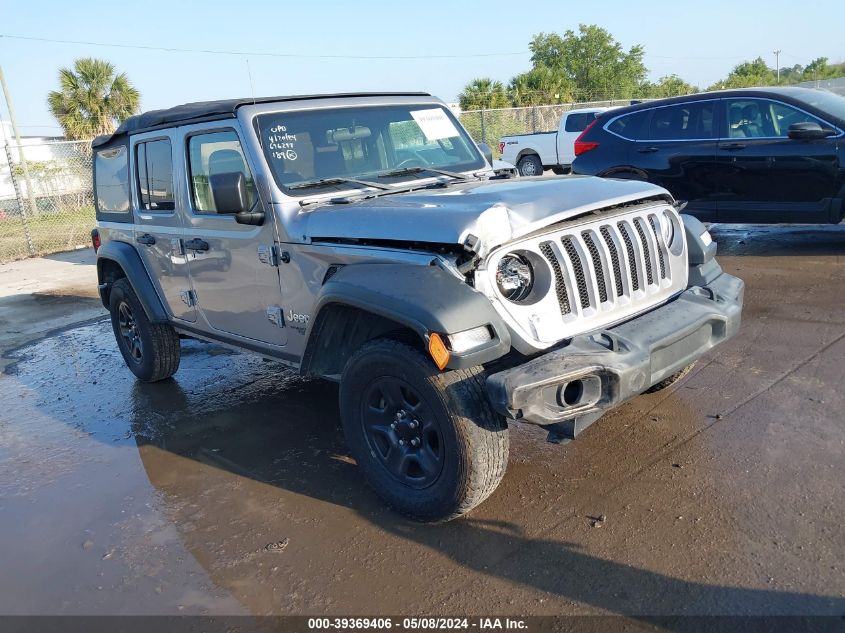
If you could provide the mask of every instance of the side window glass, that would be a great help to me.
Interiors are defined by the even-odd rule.
[[[649,140],[691,140],[716,138],[714,120],[716,101],[701,101],[659,108],[655,108],[652,117],[649,130]]]
[[[247,186],[248,201],[251,207],[257,198],[254,180],[245,159],[238,136],[234,130],[199,134],[189,137],[188,144],[190,179],[193,208],[200,213],[217,213],[210,185],[210,175],[238,172],[244,173]]]
[[[729,138],[755,138],[780,136],[777,132],[772,116],[771,102],[758,99],[725,99],[726,108],[727,130]]]
[[[166,211],[175,209],[175,200],[173,188],[173,179],[171,145],[169,138],[139,143],[136,147],[136,159],[138,190],[140,207],[145,210],[156,211]]]
[[[824,128],[829,128],[830,126],[817,118],[789,105],[779,102],[768,102],[770,110],[770,114],[774,131],[774,136],[783,137],[788,137],[788,132],[790,125],[797,123],[806,123],[810,122],[817,123]]]
[[[129,193],[129,181],[128,154],[126,146],[119,145],[97,151],[94,160],[95,170],[97,209],[99,213],[128,213],[130,208]]]
[[[641,140],[645,137],[646,125],[652,110],[640,110],[618,118],[608,125],[607,130],[629,140]]]

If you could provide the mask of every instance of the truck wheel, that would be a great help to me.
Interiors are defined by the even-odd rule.
[[[110,293],[110,309],[112,326],[121,353],[127,365],[137,378],[146,382],[156,382],[172,376],[177,370],[180,362],[180,340],[174,329],[168,324],[151,324],[133,288],[126,278],[120,278],[112,285]]]
[[[693,362],[674,374],[657,383],[645,391],[645,393],[654,393],[662,390],[676,383],[689,374],[694,367],[696,363]]]
[[[538,156],[534,155],[527,155],[520,159],[517,165],[520,175],[525,177],[536,176],[543,176],[543,166]]]
[[[343,429],[351,452],[372,488],[394,509],[414,519],[424,521],[447,521],[466,513],[486,499],[497,487],[506,470],[509,442],[506,422],[488,404],[484,387],[485,375],[482,367],[440,372],[426,355],[405,343],[379,338],[363,346],[347,362],[340,385],[340,404]]]

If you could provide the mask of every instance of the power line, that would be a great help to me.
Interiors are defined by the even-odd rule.
[[[278,52],[180,48],[134,44],[128,44],[47,38],[7,34],[0,34],[0,38],[51,43],[96,46],[142,50],[150,50],[168,52],[247,56],[259,56],[289,58],[316,59],[362,59],[366,60],[441,59],[500,57],[528,55],[531,51],[500,52],[433,55],[336,55]],[[748,59],[748,55],[718,56],[674,56],[650,54],[646,52],[645,57],[658,59],[679,60],[717,60]]]
[[[529,51],[511,52],[435,55],[335,55],[296,53],[203,49],[196,49],[113,43],[56,39],[4,34],[0,34],[0,38],[51,43],[109,47],[116,48],[150,50],[169,52],[211,54],[220,55],[280,57],[285,58],[320,59],[354,59],[377,60],[428,59],[449,59],[495,57],[526,55]]]

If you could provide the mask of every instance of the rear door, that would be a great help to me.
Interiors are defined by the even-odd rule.
[[[646,133],[642,140],[636,142],[629,155],[632,164],[648,174],[649,181],[668,189],[676,199],[689,202],[687,210],[703,221],[714,221],[716,217],[717,184],[716,179],[716,159],[718,139],[719,99],[706,99],[653,108]]]
[[[793,140],[788,137],[789,125],[799,122],[815,122],[828,129],[836,127],[792,105],[771,99],[742,97],[722,99],[723,120],[718,157],[720,189],[718,219],[725,222],[800,223],[830,222],[830,204],[838,189],[838,160],[835,140],[829,138],[816,140]]]
[[[247,183],[249,201],[255,208],[263,208],[254,182],[253,173],[245,156],[237,129],[229,126],[203,127],[193,126],[184,141],[189,208],[183,235],[195,300],[201,314],[204,328],[216,335],[233,336],[275,346],[283,346],[288,339],[281,307],[281,294],[278,266],[271,254],[276,243],[275,224],[270,210],[262,226],[238,224],[232,214],[217,214],[209,181],[211,174],[242,172]]]
[[[165,303],[167,309],[174,319],[192,322],[196,321],[196,310],[191,299],[191,287],[186,258],[181,242],[183,210],[178,202],[174,178],[174,159],[178,159],[173,150],[173,130],[166,130],[131,137],[132,141],[134,193],[133,198],[136,246],[152,279]]]

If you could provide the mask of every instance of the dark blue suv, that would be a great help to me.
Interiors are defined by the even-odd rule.
[[[845,211],[845,97],[814,89],[788,87],[717,91],[642,103],[605,112],[576,139],[573,173],[649,181],[666,188],[679,200],[689,201],[686,211],[704,221],[771,223],[840,223]]]

